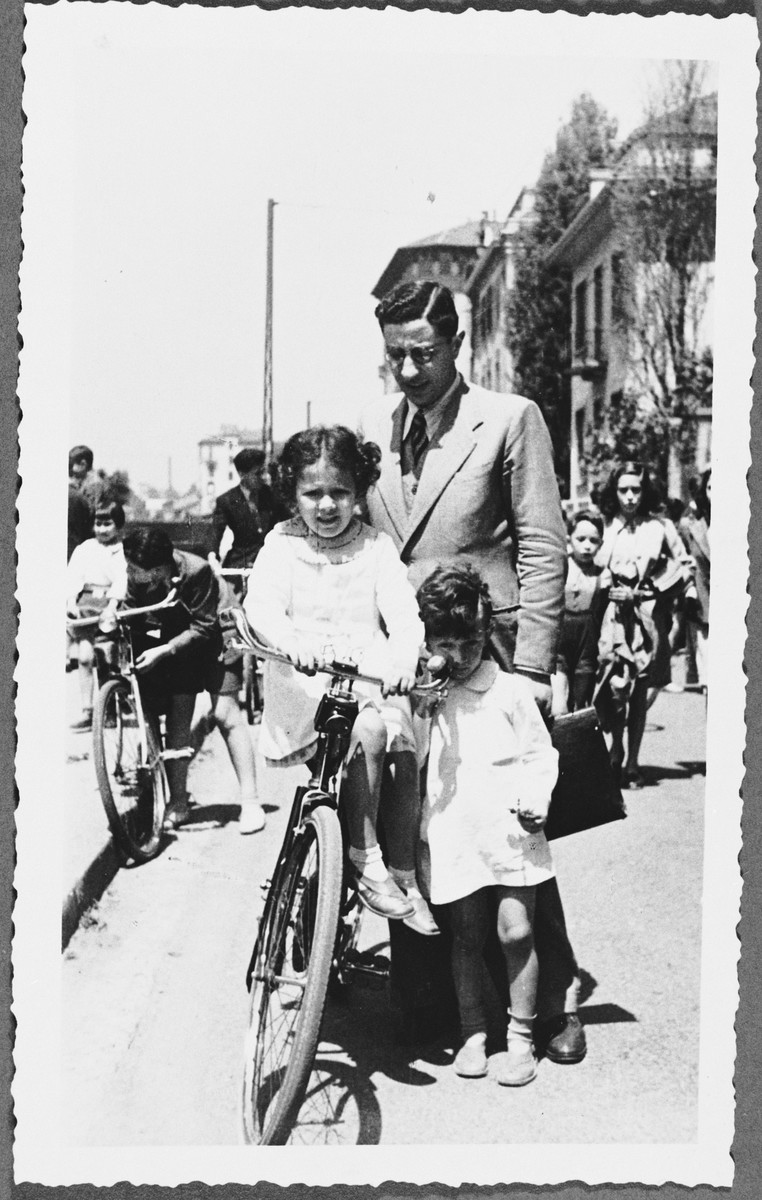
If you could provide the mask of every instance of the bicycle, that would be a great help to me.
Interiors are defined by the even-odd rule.
[[[250,997],[242,1092],[242,1132],[246,1144],[281,1145],[287,1142],[307,1089],[319,1041],[321,1023],[329,987],[342,989],[360,974],[382,981],[387,975],[386,960],[364,958],[357,950],[362,906],[348,868],[340,796],[340,778],[359,704],[352,687],[358,681],[381,685],[379,678],[361,674],[353,664],[336,662],[317,669],[331,680],[319,702],[315,719],[319,746],[310,762],[311,780],[296,789],[284,838],[270,882],[245,980]],[[293,665],[291,660],[256,641],[241,612],[231,614],[240,639],[235,646],[243,652]],[[446,694],[446,680],[436,679],[415,686],[416,694],[439,698]]]
[[[250,655],[243,655],[243,705],[249,726],[256,724],[263,705],[258,665],[254,656]],[[239,580],[241,585],[240,598],[242,602],[245,597],[248,581],[252,568],[229,568],[221,567],[220,571],[221,577],[233,580]]]
[[[168,759],[192,755],[193,749],[165,750],[158,718],[145,712],[137,677],[130,624],[133,619],[153,614],[174,606],[177,602],[173,590],[163,601],[152,605],[118,610],[112,614],[114,627],[103,630],[114,635],[115,652],[104,659],[106,675],[96,694],[93,717],[93,745],[95,772],[102,801],[113,840],[127,860],[143,863],[156,856],[160,847],[168,792],[165,763]],[[105,617],[101,615],[71,620],[69,624],[72,629],[101,623]]]

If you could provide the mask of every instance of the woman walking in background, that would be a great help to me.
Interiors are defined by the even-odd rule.
[[[691,585],[691,572],[684,548],[671,522],[666,522],[661,513],[661,503],[647,466],[628,460],[613,471],[601,495],[600,507],[609,520],[598,561],[612,575],[608,604],[604,613],[599,644],[600,669],[596,700],[603,724],[612,736],[610,751],[612,764],[624,787],[641,788],[644,784],[639,762],[650,689],[660,689],[670,682],[670,627],[672,599]],[[625,762],[624,736],[627,729],[627,750]]]

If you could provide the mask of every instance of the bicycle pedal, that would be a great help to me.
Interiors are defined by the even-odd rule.
[[[176,749],[165,749],[161,752],[160,757],[163,761],[191,758],[194,756],[195,752],[192,747],[188,746]]]
[[[389,959],[382,955],[375,955],[359,952],[349,952],[343,965],[342,974],[348,979],[364,982],[371,986],[380,986],[389,978]]]

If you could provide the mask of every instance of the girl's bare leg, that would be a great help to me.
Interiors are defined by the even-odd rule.
[[[240,833],[253,833],[265,828],[265,814],[259,802],[257,785],[255,755],[248,725],[236,697],[231,695],[211,695],[212,712],[226,745],[238,782],[241,804]]]
[[[533,1020],[535,1015],[538,974],[538,964],[534,941],[535,887],[499,887],[498,907],[498,935],[506,961],[510,993],[511,1013],[520,1018]]]
[[[78,677],[81,707],[85,717],[92,718],[94,690],[94,649],[92,643],[84,639],[78,643]]]
[[[255,757],[247,722],[235,696],[229,695],[216,695],[211,697],[212,703],[211,710],[224,740],[238,781],[242,805],[258,803]]]
[[[342,784],[349,838],[348,857],[358,873],[357,887],[361,899],[373,912],[391,919],[403,919],[413,915],[414,907],[387,871],[377,839],[377,821],[386,751],[386,726],[380,714],[373,708],[367,707],[359,713],[354,725]]]

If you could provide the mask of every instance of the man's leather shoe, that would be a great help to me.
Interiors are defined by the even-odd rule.
[[[404,924],[419,934],[426,936],[433,936],[438,935],[440,931],[425,899],[421,896],[407,897],[414,910],[410,917],[404,918]]]
[[[413,904],[389,875],[382,881],[372,880],[356,871],[354,881],[360,900],[369,910],[382,917],[401,920],[412,916],[416,912]]]
[[[539,1028],[536,1039],[539,1050],[550,1061],[562,1064],[577,1064],[584,1059],[587,1049],[584,1029],[578,1016],[571,1013],[566,1013],[542,1023]]]

